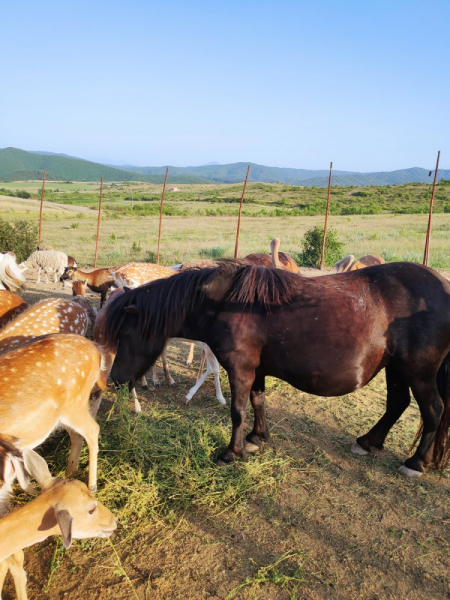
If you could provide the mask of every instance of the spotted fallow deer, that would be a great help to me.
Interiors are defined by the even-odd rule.
[[[290,271],[294,273],[299,273],[300,271],[298,266],[292,257],[282,252],[279,252],[280,242],[278,238],[271,239],[271,254],[248,254],[243,260],[247,263],[254,265],[279,268]]]
[[[34,448],[43,442],[56,427],[61,426],[68,430],[71,440],[71,448],[66,475],[71,475],[77,470],[83,437],[87,443],[89,451],[89,486],[92,491],[96,489],[99,426],[89,413],[89,398],[94,385],[103,390],[107,387],[102,368],[102,355],[97,345],[81,336],[72,334],[54,334],[43,336],[0,356],[0,422],[2,435],[9,436],[15,448],[21,451],[25,448]],[[15,476],[14,457],[7,453],[0,453],[0,473],[3,477],[0,486],[7,490]]]
[[[0,290],[0,330],[8,323],[14,319],[28,308],[27,303],[19,296],[7,290]]]
[[[55,333],[73,333],[85,335],[89,322],[86,309],[74,300],[58,298],[50,298],[43,300],[29,308],[0,330],[0,354],[20,346],[39,336]]]
[[[41,488],[40,496],[18,509],[0,518],[0,598],[6,574],[9,568],[13,577],[18,600],[27,600],[26,584],[27,578],[23,567],[24,559],[23,549],[40,542],[53,535],[61,535],[64,547],[69,549],[73,539],[80,539],[96,537],[109,537],[117,527],[117,521],[113,514],[100,502],[90,494],[85,484],[76,480],[64,480],[52,477],[45,460],[32,450],[25,448],[23,452],[23,459],[26,470],[37,481]]]
[[[117,287],[124,287],[135,288],[146,283],[159,279],[167,278],[176,275],[177,271],[171,268],[151,263],[135,263],[129,263],[114,271],[114,279]]]

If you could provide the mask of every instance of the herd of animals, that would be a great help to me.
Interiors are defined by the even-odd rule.
[[[219,363],[227,370],[231,393],[232,436],[228,447],[219,457],[218,464],[225,465],[249,452],[256,452],[270,437],[264,409],[265,376],[275,376],[308,393],[325,396],[340,396],[366,385],[382,369],[386,369],[387,397],[386,412],[370,431],[357,439],[350,450],[360,456],[383,446],[387,434],[409,404],[411,389],[423,416],[417,451],[399,469],[404,476],[419,477],[429,463],[442,470],[449,463],[450,445],[447,434],[450,421],[450,283],[433,270],[409,263],[384,264],[382,257],[345,257],[336,264],[336,274],[304,278],[293,258],[279,251],[279,239],[274,239],[269,254],[251,254],[239,261],[195,261],[171,267],[135,262],[120,267],[80,270],[75,259],[50,248],[38,250],[19,266],[11,252],[0,253],[0,595],[8,568],[13,576],[19,600],[27,599],[23,549],[58,533],[66,548],[73,538],[110,536],[117,526],[115,517],[93,495],[96,489],[99,425],[95,419],[109,375],[115,384],[128,383],[138,413],[141,409],[135,390],[137,381],[146,386],[145,373],[152,365],[154,385],[159,385],[154,367],[157,358],[161,355],[167,384],[173,384],[166,356],[167,344],[174,340],[191,341],[188,364],[192,361],[194,343],[202,347],[202,361],[196,383],[185,397],[188,403],[207,377],[213,373],[217,400],[225,405],[219,379]],[[83,438],[89,449],[88,487],[74,479],[53,479],[43,458],[34,451],[58,426],[68,431],[71,445],[66,477],[77,472]],[[26,268],[41,272],[72,286],[72,299],[47,298],[29,307],[18,294],[25,284]],[[29,479],[34,477],[42,493],[18,510],[8,513],[8,501],[15,479],[24,490],[37,494]],[[253,430],[244,438],[245,415],[249,398],[254,412]],[[86,288],[101,296],[99,312],[86,297]]]

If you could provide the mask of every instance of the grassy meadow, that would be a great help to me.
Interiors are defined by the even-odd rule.
[[[186,368],[187,344],[169,345],[170,370],[178,385],[136,389],[144,411],[137,416],[131,414],[132,404],[124,390],[107,392],[99,414],[100,438],[98,497],[118,516],[120,527],[110,540],[76,540],[68,551],[56,537],[25,551],[30,600],[70,598],[74,600],[235,600],[399,600],[448,599],[450,592],[450,471],[441,475],[431,470],[419,480],[405,480],[396,471],[407,455],[419,423],[419,412],[414,401],[389,434],[384,451],[358,458],[348,451],[355,438],[369,430],[384,412],[386,391],[383,372],[358,392],[339,398],[321,398],[303,393],[276,379],[267,378],[267,412],[274,445],[224,468],[217,467],[214,460],[230,439],[231,427],[229,412],[230,394],[226,373],[222,370],[221,381],[228,408],[216,402],[213,381],[209,379],[187,407],[183,398],[193,384],[200,355],[197,348],[193,368]],[[204,199],[208,186],[187,186],[185,200],[171,201],[188,214],[164,216],[162,242],[162,263],[172,264],[201,257],[217,257],[233,255],[240,186],[216,186],[217,192],[238,200],[226,203],[233,215],[207,215],[196,211],[215,204]],[[331,214],[330,223],[345,246],[345,254],[382,254],[386,260],[422,260],[428,215],[381,212],[377,214]],[[104,192],[105,213],[101,224],[100,265],[155,259],[159,218],[116,209],[128,206],[129,200],[110,200],[108,186]],[[78,205],[50,200],[44,209],[43,242],[76,257],[80,264],[93,264],[97,218],[94,199]],[[305,231],[323,222],[323,215],[247,215],[243,216],[239,255],[268,250],[271,237],[280,236],[283,250],[297,258]],[[450,270],[450,213],[441,210],[434,215],[430,257],[431,266]],[[38,220],[39,202],[4,195],[0,195],[0,209],[5,220]],[[40,448],[54,474],[64,475],[69,446],[66,432],[58,432]],[[71,295],[58,284],[36,284],[36,274],[27,272],[26,300],[30,303],[51,295]],[[258,198],[257,210],[273,211],[284,186],[271,186],[265,199],[250,186],[249,197]],[[83,194],[97,195],[98,185],[69,183]],[[84,444],[79,477],[86,482],[88,455]],[[161,186],[153,186],[157,200],[141,201],[158,207]],[[6,600],[15,598],[10,580],[3,595]],[[17,488],[17,503],[29,501]],[[246,427],[250,431],[252,414],[248,411]]]
[[[411,184],[407,186],[386,186],[382,188],[332,188],[330,225],[344,244],[344,253],[360,256],[368,253],[382,255],[386,261],[405,260],[422,262],[431,185]],[[161,250],[161,262],[168,265],[198,258],[218,258],[232,255],[234,250],[238,205],[242,189],[240,185],[179,185],[180,191],[171,193],[169,185],[166,193]],[[271,238],[276,236],[282,239],[282,250],[297,258],[301,251],[303,234],[310,228],[322,223],[327,190],[320,188],[305,188],[273,184],[249,184],[244,205],[239,256],[252,252],[267,252]],[[104,184],[99,265],[110,265],[132,261],[154,261],[156,252],[161,185],[123,182]],[[46,202],[43,219],[43,242],[75,256],[81,264],[92,264],[94,258],[99,185],[91,183],[49,182],[45,194]],[[450,268],[450,186],[441,184],[437,187],[430,256],[430,265],[436,268]],[[36,220],[40,202],[5,195],[0,189],[0,207],[4,220],[28,219]],[[39,182],[14,182],[7,184],[12,190],[22,190],[40,198]],[[359,214],[340,214],[352,211]]]

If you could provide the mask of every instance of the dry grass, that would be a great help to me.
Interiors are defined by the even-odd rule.
[[[331,216],[330,223],[345,245],[345,253],[361,256],[369,253],[382,255],[388,261],[399,260],[422,261],[427,219],[426,215],[353,215],[349,216]],[[162,262],[169,265],[217,252],[223,256],[231,256],[234,252],[237,218],[225,217],[165,217],[163,222],[162,241]],[[105,216],[101,224],[101,235],[99,247],[99,264],[109,265],[122,263],[132,260],[148,260],[154,258],[157,246],[158,219],[154,217],[134,217],[110,218]],[[92,264],[95,248],[97,213],[89,208],[68,206],[60,207],[51,204],[44,214],[43,231],[43,242],[76,257],[80,264]],[[263,217],[259,218],[243,217],[240,241],[240,257],[252,252],[268,252],[271,237],[281,237],[282,249],[296,257],[301,250],[302,240],[305,230],[324,222],[322,217],[311,216],[307,217]],[[431,244],[430,265],[438,268],[450,268],[450,214],[434,214]],[[0,207],[5,218],[12,220],[22,218],[38,220],[39,202],[0,197]]]

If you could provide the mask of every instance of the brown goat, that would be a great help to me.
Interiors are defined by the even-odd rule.
[[[27,303],[19,296],[7,290],[0,290],[0,329],[27,309],[28,307]]]
[[[68,280],[73,282],[78,281],[83,282],[92,292],[101,294],[100,303],[100,307],[102,307],[106,299],[107,294],[110,289],[115,286],[113,273],[116,268],[105,268],[97,269],[91,272],[86,272],[79,269],[75,266],[74,267],[68,266],[60,277],[60,281],[64,282]]]

